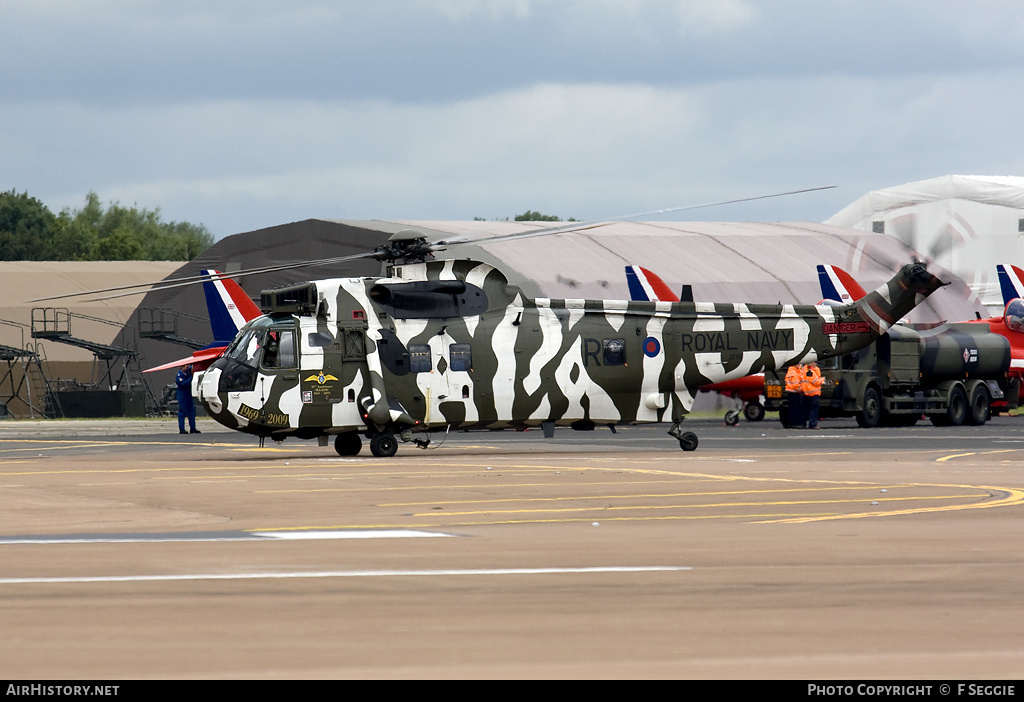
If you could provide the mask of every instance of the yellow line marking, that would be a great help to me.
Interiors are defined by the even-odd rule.
[[[896,489],[914,487],[903,485],[861,485],[823,488],[815,486],[809,486],[805,488],[782,488],[775,490],[748,490],[726,491],[658,493],[614,495],[595,495],[591,496],[581,495],[558,497],[508,498],[432,501],[389,503],[380,503],[380,507],[409,507],[431,505],[481,504],[517,502],[580,501],[626,499],[692,497],[803,492],[818,491],[866,490]],[[901,499],[897,495],[885,499]]]
[[[410,485],[388,486],[377,485],[362,487],[345,487],[311,488],[271,490],[254,490],[255,494],[304,493],[381,491],[438,490],[477,489],[484,487],[491,489],[505,489],[529,487],[564,487],[562,483],[509,483],[487,484],[476,483],[457,485]],[[572,483],[572,487],[612,485],[620,486],[624,483],[617,481],[590,481]],[[409,503],[390,503],[380,506],[392,506],[426,504],[447,504],[443,502],[428,501]],[[661,482],[677,484],[677,481],[669,481],[644,481],[645,485]],[[578,497],[563,499],[584,499]],[[515,497],[507,499],[515,502]]]
[[[802,517],[782,519],[764,523],[803,523],[815,521],[904,515],[946,511],[954,511],[970,509],[984,509],[998,507],[1014,506],[1024,503],[1024,490],[981,486],[958,486],[952,485],[947,487],[958,487],[972,489],[980,489],[996,493],[1005,493],[1005,497],[989,502],[983,502],[960,505],[952,505],[882,512],[861,513],[838,515],[826,517]]]
[[[976,455],[985,455],[999,453],[1017,452],[1021,449],[1003,449],[1001,450],[993,450],[978,452],[971,452],[958,454],[954,454],[935,459],[937,462],[945,462],[953,459]]]
[[[635,510],[698,509],[707,509],[741,507],[789,506],[817,504],[849,504],[871,502],[906,502],[910,501],[973,498],[980,496],[972,494],[876,498],[861,498],[845,500],[807,500],[748,502],[735,502],[700,504],[650,505],[624,505],[620,506],[600,505],[589,507],[550,509],[483,510],[467,511],[429,512],[412,515],[419,517],[432,516],[464,516],[478,514],[517,514],[551,512],[569,513],[576,512],[605,512]]]
[[[781,516],[776,514],[758,514],[727,515],[667,515],[624,517],[572,517],[559,519],[543,518],[494,520],[455,522],[441,524],[435,523],[355,524],[324,526],[277,527],[245,530],[255,532],[266,531],[344,530],[342,529],[389,529],[393,528],[408,529],[414,528],[433,529],[449,529],[463,527],[471,527],[501,525],[579,523],[596,522],[673,521],[683,521],[717,519],[760,519]]]
[[[23,448],[11,448],[0,446],[0,450],[7,451],[39,451],[41,445],[48,448],[69,449],[88,447],[130,446],[147,446],[164,447],[169,446],[195,448],[231,448],[248,446],[241,444],[227,444],[223,443],[207,444],[188,443],[169,441],[131,441],[109,438],[100,438],[94,439],[82,438],[53,440],[29,439],[22,440],[0,439],[0,444],[10,443],[17,444],[33,444]]]

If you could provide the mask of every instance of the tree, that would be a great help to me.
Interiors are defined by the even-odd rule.
[[[553,215],[547,215],[543,214],[538,211],[527,210],[525,213],[515,216],[514,221],[534,221],[557,222],[563,221],[560,217]],[[574,218],[570,218],[566,221],[573,222],[578,221]]]
[[[19,194],[14,189],[0,194],[0,260],[44,260],[48,243],[52,238],[56,222],[55,216],[41,201],[24,193]]]
[[[152,210],[135,206],[128,208],[114,202],[104,209],[97,194],[91,191],[86,197],[86,205],[80,210],[64,209],[57,220],[57,232],[53,239],[52,260],[190,260],[212,246],[213,237],[205,226],[182,222],[163,222],[159,208]]]
[[[146,260],[142,255],[144,247],[138,236],[137,231],[126,225],[122,225],[109,234],[101,238],[94,248],[94,259],[110,261],[131,260]]]

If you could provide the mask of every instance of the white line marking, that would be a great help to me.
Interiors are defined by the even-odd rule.
[[[258,573],[157,575],[14,578],[0,578],[0,584],[92,583],[218,580],[367,577],[426,576],[452,575],[457,576],[524,575],[547,574],[612,573],[637,573],[671,571],[690,571],[689,567],[652,566],[644,567],[524,568],[441,570],[381,570],[347,571],[280,572]]]
[[[273,532],[236,532],[220,536],[191,534],[187,533],[173,534],[126,536],[114,535],[76,538],[72,537],[38,538],[29,537],[0,539],[0,545],[23,544],[74,544],[196,542],[279,540],[354,539],[447,537],[455,535],[411,530],[352,530]]]
[[[404,538],[447,537],[455,536],[451,534],[436,533],[408,530],[382,530],[348,531],[334,530],[336,531],[302,531],[280,532],[253,532],[252,535],[256,537],[287,540],[336,539]]]

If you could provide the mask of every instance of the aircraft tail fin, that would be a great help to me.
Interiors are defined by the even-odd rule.
[[[998,264],[997,269],[1004,306],[1008,304],[1014,299],[1020,298],[1024,298],[1024,270],[1015,266],[1007,264]]]
[[[214,339],[221,342],[230,341],[236,336],[240,327],[261,314],[259,307],[251,300],[234,280],[220,277],[220,272],[213,270],[202,270],[201,274],[208,277],[203,283]]]
[[[626,274],[631,300],[638,301],[661,301],[674,302],[679,301],[679,297],[675,295],[666,283],[656,274],[640,266],[631,265],[625,267]]]
[[[849,273],[835,266],[829,265],[818,265],[817,269],[823,302],[833,301],[845,304],[857,301],[864,297],[867,293]]]

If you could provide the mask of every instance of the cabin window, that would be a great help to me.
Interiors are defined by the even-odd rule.
[[[451,371],[470,371],[472,368],[472,356],[470,344],[453,344],[449,346],[450,364]]]
[[[626,345],[624,339],[605,339],[603,342],[603,349],[604,365],[624,365],[626,362]]]
[[[432,371],[430,347],[428,345],[418,344],[409,346],[409,356],[410,372],[417,373],[428,372]]]

